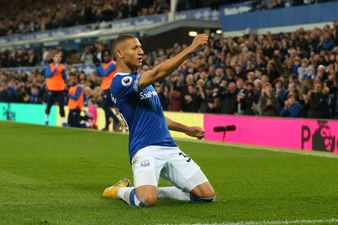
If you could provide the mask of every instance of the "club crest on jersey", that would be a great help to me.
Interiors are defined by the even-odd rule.
[[[143,167],[147,167],[151,164],[150,163],[148,159],[144,160],[143,160],[140,165]]]
[[[132,83],[133,78],[130,76],[125,76],[127,77],[123,77],[121,81],[121,82],[123,86],[130,86]]]

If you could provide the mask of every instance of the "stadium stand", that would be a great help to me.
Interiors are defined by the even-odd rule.
[[[7,35],[32,32],[41,31],[52,29],[74,26],[118,19],[150,15],[167,12],[169,7],[169,0],[163,0],[141,1],[136,0],[132,1],[117,1],[95,0],[86,0],[82,1],[76,0],[70,1],[62,0],[57,2],[49,0],[45,1],[36,1],[32,2],[28,1],[16,1],[9,7],[1,7],[0,28],[0,35]]]
[[[253,35],[246,35],[236,38],[227,38],[215,37],[210,39],[209,46],[184,63],[171,77],[156,85],[164,109],[171,111],[200,112],[230,114],[261,115],[278,116],[289,107],[287,101],[289,95],[296,95],[296,101],[302,105],[301,111],[298,115],[305,118],[313,116],[313,110],[321,111],[320,118],[337,118],[337,93],[338,49],[338,25],[334,23],[334,27],[317,28],[310,30],[300,29],[292,33],[273,35],[269,33],[261,36]],[[0,91],[0,101],[35,103],[42,103],[44,99],[44,78],[41,70],[36,70],[30,76],[24,72],[2,71],[0,77],[1,84]],[[17,49],[14,54],[8,51],[1,56],[1,64],[16,66],[28,65],[33,61],[40,65],[50,60],[48,55],[54,50],[42,50],[43,54],[34,55],[32,48],[25,55],[23,49]],[[144,70],[156,65],[180,51],[183,46],[176,44],[173,48],[156,50],[144,56]],[[99,87],[99,80],[94,73],[88,76],[82,70],[79,74],[81,84],[85,87],[87,98],[93,98],[98,105],[101,101]],[[72,54],[66,52],[68,64],[77,63],[86,63],[91,64],[96,55],[98,49],[104,49],[103,44],[99,42],[94,46],[87,46],[83,52]],[[321,98],[325,100],[320,109],[317,103]],[[272,85],[271,94],[266,91],[267,84]],[[320,91],[316,87],[318,83],[323,84]],[[283,112],[283,116],[290,115]]]
[[[27,0],[14,0],[11,5],[6,4],[6,1],[0,2],[0,36],[34,32],[89,24],[126,18],[145,16],[165,13],[169,13],[170,4],[170,0],[153,0],[149,1],[131,0],[118,1],[96,0],[71,0],[73,1],[61,0],[56,2],[51,0],[43,1],[40,0],[32,2]],[[308,4],[310,4],[333,1],[331,0],[254,0],[250,1],[216,0],[211,1],[201,0],[184,0],[178,1],[178,10],[181,11],[210,6],[217,9],[222,5],[234,3],[249,2],[252,6],[252,10],[263,10]]]

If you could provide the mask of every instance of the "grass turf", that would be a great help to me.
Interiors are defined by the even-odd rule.
[[[122,177],[132,177],[127,150],[127,135],[71,129],[54,128],[4,122],[0,122],[0,224],[51,224],[55,225],[114,224],[164,224],[223,223],[241,221],[304,220],[338,218],[338,159],[260,150],[192,142],[177,141],[178,145],[199,164],[213,185],[217,193],[217,201],[210,204],[192,203],[161,199],[154,208],[138,208],[132,207],[119,200],[108,200],[101,197],[102,190]],[[160,185],[168,185],[165,181],[161,180]]]

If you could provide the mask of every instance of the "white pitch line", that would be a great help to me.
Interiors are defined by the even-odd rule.
[[[330,224],[338,224],[338,219],[334,218],[330,219],[326,219],[310,220],[295,220],[267,221],[243,221],[235,222],[219,223],[215,223],[207,224],[203,223],[187,224],[178,224],[181,225],[279,225],[298,224],[323,224],[321,223]],[[160,225],[171,225],[169,224],[157,224]]]

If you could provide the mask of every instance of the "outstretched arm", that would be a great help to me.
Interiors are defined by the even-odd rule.
[[[208,36],[204,34],[198,34],[194,39],[190,46],[189,46],[182,51],[180,53],[173,57],[160,64],[151,70],[144,72],[140,78],[139,85],[138,84],[139,90],[141,90],[150,84],[151,84],[169,75],[182,63],[189,57],[189,55],[197,50],[202,46],[206,44],[208,40]]]
[[[190,127],[174,121],[166,117],[166,121],[169,129],[170,130],[176,131],[184,133],[189,136],[198,138],[199,139],[203,139],[205,134],[205,132],[203,129],[203,128],[195,126]]]

